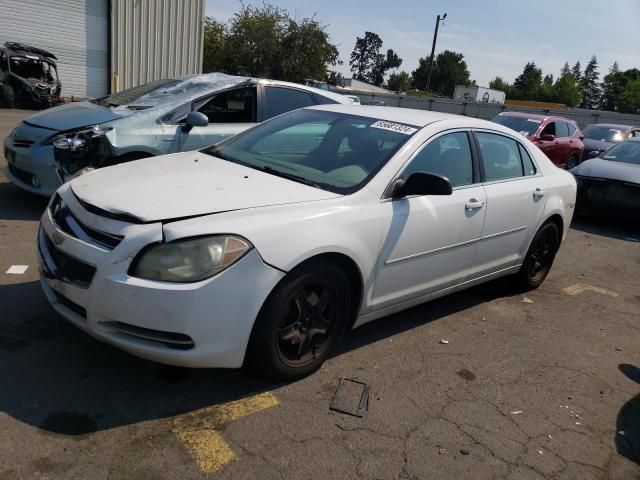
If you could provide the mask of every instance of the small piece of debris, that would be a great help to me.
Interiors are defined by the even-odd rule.
[[[448,340],[444,339],[440,339],[439,343],[442,344],[448,344],[449,342]]]
[[[446,450],[443,448],[439,448],[438,453],[440,455],[444,454]]]
[[[463,455],[470,455],[470,453],[471,453],[469,449],[464,448],[460,450],[460,453]]]
[[[542,455],[544,453],[543,450],[539,449],[537,449],[538,453]]]
[[[582,422],[575,422],[576,425],[581,426],[582,424]]]
[[[19,274],[24,274],[28,268],[28,265],[12,265],[6,272],[6,274],[16,274],[21,275]]]
[[[517,410],[519,411],[515,411],[509,412],[513,415],[517,415],[523,413],[523,411]]]
[[[615,347],[615,350],[618,351],[623,351],[623,349],[619,347]]]
[[[551,436],[550,434],[546,436],[550,439],[552,439],[552,435]]]
[[[525,303],[530,304],[534,303],[534,301],[526,297],[523,297],[522,299],[522,303]]]
[[[618,435],[623,436],[625,435],[625,431],[624,430],[620,430],[619,432],[618,430]]]

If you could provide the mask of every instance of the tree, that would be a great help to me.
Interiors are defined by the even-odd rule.
[[[205,20],[203,46],[203,72],[226,71],[228,64],[228,58],[226,48],[226,28],[224,24],[217,21],[211,17],[207,17]]]
[[[340,64],[337,47],[331,42],[326,29],[315,17],[297,20],[284,10],[266,3],[258,7],[241,4],[240,9],[225,25],[210,18],[206,19],[204,34],[204,47],[203,72],[217,71],[301,82],[306,78],[325,79],[331,74],[330,68]]]
[[[601,94],[600,105],[603,110],[608,110],[612,111],[617,109],[617,102],[623,87],[626,82],[624,76],[620,70],[616,60],[610,68],[608,74],[604,76],[601,88]]]
[[[522,73],[516,78],[513,85],[515,93],[519,99],[533,100],[533,99],[537,98],[541,91],[542,85],[542,70],[536,66],[534,62],[528,62],[525,66]]]
[[[560,72],[560,77],[566,76],[567,75],[571,73],[571,70],[567,61],[565,63]]]
[[[394,91],[399,91],[404,92],[408,91],[411,87],[411,78],[410,74],[405,71],[402,71],[398,73],[392,73],[389,77],[387,84],[387,89]]]
[[[388,70],[398,68],[402,63],[402,59],[391,49],[387,50],[386,55],[379,53],[383,43],[381,38],[376,34],[372,32],[365,32],[365,38],[358,37],[353,51],[350,58],[350,65],[355,79],[371,83],[378,86],[382,85],[385,75]]]
[[[637,114],[640,113],[640,74],[636,79],[628,80],[619,96],[618,103],[620,112]]]
[[[580,61],[577,61],[572,68],[572,73],[574,77],[577,81],[580,81],[582,76],[581,69],[581,65]]]
[[[581,85],[576,80],[572,73],[566,73],[558,78],[555,83],[552,90],[552,96],[548,99],[554,102],[561,103],[573,108],[579,104],[581,99]]]
[[[589,109],[598,109],[600,97],[601,96],[600,89],[598,82],[599,77],[597,60],[594,54],[585,68],[582,78],[580,79],[582,87],[582,100],[581,107]]]
[[[456,85],[471,85],[470,75],[463,54],[448,50],[446,50],[437,55],[434,60],[430,88],[439,94],[447,96],[452,96]],[[422,90],[426,88],[428,72],[428,58],[420,58],[418,68],[412,72],[412,81],[414,87]]]
[[[491,80],[489,83],[489,88],[499,90],[505,92],[510,89],[511,85],[505,81],[502,77],[496,75],[495,79]]]

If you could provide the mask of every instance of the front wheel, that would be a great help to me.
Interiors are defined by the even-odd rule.
[[[294,269],[278,284],[263,306],[255,324],[250,340],[247,355],[247,364],[269,378],[280,380],[291,380],[308,375],[319,368],[339,341],[349,322],[351,313],[351,291],[348,279],[344,272],[334,264],[326,262],[310,262]]]
[[[533,239],[520,270],[516,275],[518,282],[523,289],[530,290],[538,288],[544,281],[550,270],[559,247],[560,235],[558,228],[554,223],[549,222],[543,225],[536,234]]]

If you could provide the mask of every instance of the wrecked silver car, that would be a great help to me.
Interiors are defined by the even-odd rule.
[[[61,83],[58,77],[55,55],[42,49],[14,42],[7,42],[0,49],[0,107],[9,108],[16,106],[47,108],[61,102]]]
[[[83,168],[99,168],[147,157],[203,148],[249,128],[257,123],[291,110],[318,104],[352,103],[346,96],[293,83],[213,73],[155,81],[91,101],[68,104],[35,114],[25,119],[5,140],[5,156],[8,162],[7,176],[16,185],[31,192],[49,196],[63,183]]]
[[[583,213],[593,212],[598,213],[614,214],[637,219],[640,214],[640,138],[632,138],[615,145],[596,158],[589,159],[570,171],[576,177],[578,186],[577,211]]]

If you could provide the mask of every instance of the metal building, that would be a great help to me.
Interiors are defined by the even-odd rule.
[[[0,0],[0,45],[7,41],[23,43],[50,51],[57,56],[58,74],[62,83],[62,96],[81,98],[102,96],[113,90],[118,90],[156,79],[201,72],[202,58],[205,0]]]

